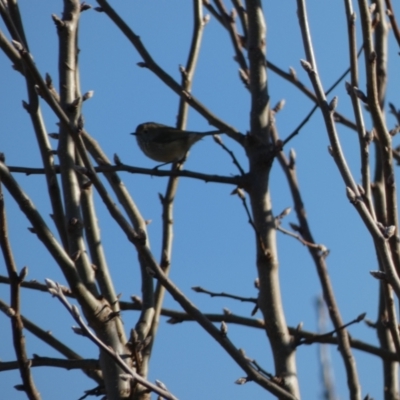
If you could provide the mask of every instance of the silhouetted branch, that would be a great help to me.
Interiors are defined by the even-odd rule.
[[[242,302],[250,302],[256,304],[258,300],[257,298],[252,298],[239,296],[222,292],[213,292],[205,289],[199,286],[196,286],[191,289],[198,293],[202,293],[210,295],[212,297],[223,297],[238,300]]]
[[[123,358],[110,347],[105,344],[94,335],[87,326],[81,317],[77,306],[70,304],[64,295],[62,289],[54,282],[48,279],[46,281],[49,291],[52,295],[57,297],[60,301],[70,313],[74,319],[78,324],[80,329],[75,328],[74,331],[87,337],[101,349],[109,355],[122,369],[129,376],[152,391],[169,400],[178,400],[171,393],[148,381],[135,372],[123,359]]]
[[[130,166],[122,163],[117,165],[101,165],[93,168],[97,173],[104,173],[124,171],[134,174],[138,174],[162,177],[183,177],[197,179],[206,182],[221,183],[241,186],[243,184],[240,176],[233,176],[231,177],[207,174],[186,170],[168,170],[152,169]],[[37,168],[13,166],[8,166],[9,172],[22,173],[29,175],[44,174],[45,170],[42,168]],[[59,173],[59,169],[56,165],[56,172]]]
[[[11,301],[11,306],[8,311],[9,316],[11,320],[13,343],[17,358],[18,366],[23,384],[23,388],[30,400],[40,400],[40,395],[35,385],[30,368],[30,363],[28,359],[26,348],[25,336],[23,332],[23,324],[20,312],[21,299],[20,296],[20,285],[26,277],[28,270],[26,266],[18,273],[8,236],[7,222],[5,209],[4,198],[2,191],[2,186],[0,180],[0,245],[10,281]]]

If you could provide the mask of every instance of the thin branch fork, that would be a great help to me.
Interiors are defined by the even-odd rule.
[[[162,397],[171,400],[177,400],[177,398],[168,391],[148,381],[135,372],[132,368],[128,366],[121,356],[110,347],[106,345],[101,341],[92,333],[83,320],[77,307],[69,303],[58,284],[48,279],[46,281],[49,291],[52,295],[57,297],[60,301],[70,313],[79,326],[81,331],[75,330],[76,333],[80,333],[87,337],[101,349],[114,359],[117,364],[124,370],[126,374],[141,384]]]
[[[302,244],[305,246],[321,251],[321,252],[326,255],[330,252],[329,251],[324,245],[315,243],[309,242],[303,238],[300,234],[296,234],[280,226],[277,226],[276,229],[281,232],[296,239]]]
[[[247,88],[249,85],[249,69],[245,58],[242,50],[243,46],[242,39],[240,38],[236,28],[235,20],[236,14],[236,8],[234,8],[230,15],[224,5],[222,0],[215,0],[215,3],[219,11],[221,17],[221,21],[228,31],[234,48],[235,54],[235,59],[239,65],[242,72],[242,76],[247,77]]]
[[[306,338],[298,338],[296,341],[296,334],[295,337],[295,346],[298,346],[304,344],[310,344],[316,341],[320,342],[322,339],[322,341],[326,338],[332,337],[335,333],[337,333],[342,330],[346,329],[347,327],[352,325],[356,323],[359,323],[365,319],[366,313],[361,313],[358,317],[351,321],[329,332],[322,334],[315,335],[314,337]]]

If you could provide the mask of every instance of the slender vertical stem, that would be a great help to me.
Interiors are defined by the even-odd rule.
[[[288,331],[280,290],[278,267],[279,268],[276,241],[276,233],[269,186],[269,176],[272,164],[274,148],[270,141],[270,110],[266,63],[266,25],[260,0],[246,0],[246,6],[248,21],[248,31],[247,46],[249,62],[251,103],[250,122],[250,132],[246,149],[250,166],[248,186],[246,188],[250,197],[256,237],[256,260],[259,282],[259,295],[258,304],[264,317],[266,329],[273,355],[276,375],[283,378],[283,387],[295,397],[300,398],[295,359],[295,353],[291,343],[291,338]]]
[[[41,397],[35,385],[31,372],[30,363],[27,355],[25,337],[23,332],[24,326],[21,314],[21,307],[20,286],[27,273],[27,267],[24,267],[19,274],[17,270],[8,236],[7,222],[5,209],[4,198],[2,191],[1,181],[0,183],[0,246],[10,280],[11,300],[11,308],[12,312],[11,319],[13,342],[19,366],[20,374],[22,379],[24,391],[30,400],[40,400]],[[21,272],[24,276],[21,277]]]
[[[317,72],[317,67],[310,34],[306,9],[305,0],[297,0],[299,22],[303,40],[307,61],[303,62],[303,65],[309,74],[312,83],[314,87],[325,122],[332,148],[332,154],[341,172],[347,187],[356,193],[358,193],[353,177],[342,152],[333,117],[333,113],[326,101],[325,94]],[[342,330],[338,334],[339,348],[345,366],[350,400],[361,400],[361,390],[355,360],[352,353],[347,332]],[[327,275],[325,263],[321,258],[320,268],[318,269],[321,281],[324,287],[324,294],[329,310],[332,321],[335,327],[338,328],[343,325],[338,307],[335,304],[335,299]]]
[[[161,257],[160,265],[168,276],[170,270],[173,238],[173,207],[179,181],[178,177],[171,177],[168,182],[165,195],[161,196],[163,228],[162,240]],[[187,62],[185,67],[181,67],[182,84],[182,89],[190,93],[199,54],[202,36],[205,24],[203,17],[202,4],[202,0],[193,0],[193,30],[192,39]],[[143,366],[147,368],[143,373],[147,372],[148,364],[159,325],[160,317],[165,293],[165,289],[158,281],[155,293],[155,312],[150,333],[152,339],[151,343],[146,350],[146,353],[143,359]],[[185,129],[187,121],[189,106],[183,99],[180,99],[179,106],[177,126],[180,129]],[[173,170],[178,170],[183,168],[183,163],[175,163],[171,166]]]

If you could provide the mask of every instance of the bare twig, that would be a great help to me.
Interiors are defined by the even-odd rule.
[[[166,188],[165,194],[160,196],[162,208],[162,242],[160,266],[162,267],[165,274],[168,275],[171,267],[171,258],[173,238],[173,212],[174,200],[177,192],[179,180],[177,176],[171,175]],[[200,50],[204,28],[208,20],[203,15],[202,0],[195,0],[193,3],[193,29],[192,38],[187,60],[186,67],[180,66],[181,76],[181,86],[183,91],[190,93],[192,87],[194,75]],[[147,334],[150,342],[143,358],[142,369],[146,368],[150,359],[156,335],[158,331],[165,293],[165,287],[158,281],[154,293],[154,315],[151,322],[150,330],[144,331],[143,327],[139,332],[139,337],[142,341]],[[179,102],[179,106],[177,122],[177,128],[182,129],[186,128],[189,109],[188,103],[181,97]],[[171,172],[180,172],[183,170],[184,162],[178,162],[171,165]],[[142,324],[147,328],[149,320],[146,325]]]
[[[49,196],[52,208],[53,217],[62,243],[65,249],[68,247],[63,205],[61,198],[61,194],[55,171],[53,150],[50,145],[39,102],[39,97],[35,87],[35,81],[28,72],[26,67],[22,62],[20,54],[18,54],[18,61],[16,55],[12,52],[8,50],[11,46],[7,39],[0,34],[0,46],[4,49],[16,66],[24,75],[27,85],[27,91],[29,102],[23,102],[25,108],[28,113],[31,120],[39,147],[44,168]],[[6,9],[3,2],[0,2],[0,13],[5,21],[15,42],[22,43],[28,48],[17,1],[8,4],[8,8]]]
[[[178,170],[174,169],[170,170],[151,169],[138,167],[133,167],[122,163],[117,165],[112,165],[107,159],[94,157],[95,159],[99,160],[101,165],[93,169],[98,173],[111,174],[120,171],[125,171],[134,174],[138,174],[162,177],[181,177],[197,179],[208,183],[208,182],[228,184],[241,186],[243,185],[243,181],[240,176],[226,176],[206,174],[187,170]],[[45,170],[42,168],[37,168],[14,166],[8,166],[9,172],[22,173],[27,175],[44,174]],[[59,172],[58,166],[56,166],[56,172]]]
[[[223,297],[241,301],[242,302],[249,302],[255,304],[257,303],[258,299],[256,298],[252,298],[239,296],[222,292],[213,292],[205,289],[199,286],[196,286],[191,289],[198,293],[202,293],[210,295],[212,297]]]
[[[234,48],[235,54],[235,60],[239,65],[241,72],[241,76],[245,78],[247,88],[249,84],[249,72],[248,65],[242,50],[243,46],[242,41],[238,34],[236,27],[235,20],[235,14],[233,11],[230,15],[227,11],[224,5],[222,0],[214,0],[215,3],[223,20],[223,24],[228,31]]]
[[[234,165],[237,167],[242,177],[243,176],[245,175],[245,172],[232,150],[229,149],[223,142],[219,135],[214,135],[214,140],[217,144],[221,146],[223,150],[225,150],[230,156]]]
[[[14,199],[21,208],[23,212],[31,223],[38,237],[44,244],[57,263],[60,267],[69,284],[71,289],[83,305],[89,308],[93,306],[93,313],[97,308],[97,301],[82,285],[73,261],[56,240],[45,222],[27,195],[22,190],[18,184],[14,179],[5,165],[0,161],[0,171],[3,183]]]
[[[4,199],[1,182],[0,183],[0,245],[10,281],[11,297],[11,307],[9,310],[11,321],[14,348],[16,353],[19,369],[23,384],[23,389],[30,400],[39,400],[41,397],[36,387],[31,373],[29,360],[27,355],[26,348],[25,337],[23,331],[23,323],[20,312],[20,284],[25,278],[28,272],[26,265],[18,274],[8,237],[8,233]]]
[[[315,249],[321,252],[321,254],[325,256],[328,255],[329,251],[324,245],[315,243],[309,242],[303,238],[301,234],[297,234],[285,229],[280,226],[277,226],[277,230],[294,238],[304,245],[313,249]]]
[[[20,283],[20,287],[28,288],[44,292],[47,292],[48,290],[46,285],[39,282],[35,280],[31,280],[29,281],[25,280]],[[72,293],[70,289],[64,286],[60,285],[60,286],[64,293],[67,297],[75,297]],[[3,283],[10,284],[11,282],[10,278],[2,275],[0,275],[0,283]]]
[[[395,348],[400,360],[400,340],[399,327],[396,312],[395,301],[393,297],[393,293],[392,289],[386,282],[382,282],[385,301],[386,305],[387,315],[387,320],[386,322],[390,330],[391,335],[393,342]]]
[[[48,290],[54,297],[55,295],[70,313],[81,329],[80,333],[84,334],[86,336],[102,350],[108,354],[122,369],[125,373],[129,375],[138,382],[154,392],[167,399],[174,400],[178,399],[169,392],[164,390],[148,381],[135,372],[123,359],[123,358],[110,347],[105,344],[92,333],[83,320],[77,307],[69,303],[62,290],[57,283],[56,283],[48,279],[46,281],[48,288]]]
[[[247,13],[243,4],[241,0],[232,0],[232,2],[239,16],[243,33],[243,39],[245,43],[247,41],[248,31],[248,26]]]
[[[84,359],[82,357],[60,341],[53,336],[50,331],[46,331],[35,324],[31,321],[25,317],[21,315],[22,321],[24,328],[35,336],[42,341],[63,355],[69,360],[73,361],[74,360],[81,361]],[[99,384],[103,384],[103,379],[101,374],[99,370],[90,370],[83,369],[83,372],[89,377],[94,380]],[[6,315],[10,317],[12,313],[9,305],[4,302],[0,298],[0,310]],[[28,286],[32,289],[44,291],[48,292],[47,286],[42,284],[40,288]],[[24,287],[24,282],[20,285]],[[63,287],[60,289],[65,291]]]
[[[371,214],[371,215],[375,216],[375,211],[372,203],[371,184],[369,161],[369,146],[371,142],[366,131],[363,115],[360,102],[354,90],[350,88],[358,88],[359,84],[359,75],[358,60],[359,54],[356,53],[356,38],[357,40],[355,21],[356,16],[353,10],[351,1],[347,0],[345,1],[346,11],[346,15],[348,23],[348,31],[351,75],[351,86],[346,82],[347,91],[351,99],[357,127],[357,132],[359,140],[361,165],[362,181],[362,185],[364,192],[364,196]]]
[[[385,196],[385,205],[387,216],[387,225],[391,225],[398,227],[396,183],[394,178],[395,174],[392,151],[392,139],[385,124],[385,120],[381,106],[383,101],[381,89],[382,82],[379,78],[377,68],[382,68],[381,64],[382,60],[378,60],[372,35],[371,18],[368,1],[364,0],[359,0],[360,17],[365,46],[365,64],[367,80],[367,96],[369,109],[372,117],[376,134],[379,139],[379,144],[380,156],[382,159],[382,182],[384,186]],[[391,252],[394,254],[392,258],[398,275],[400,270],[400,246],[395,236],[389,240]],[[395,289],[397,297],[399,295]]]
[[[312,338],[307,338],[309,339],[302,338],[298,340],[298,341],[294,343],[297,347],[298,346],[305,344],[312,344],[315,338],[318,341],[327,337],[330,337],[342,330],[345,330],[347,327],[356,323],[359,323],[364,320],[366,314],[364,313],[363,313],[353,320],[329,332],[322,334],[317,335]]]
[[[313,99],[315,103],[314,107],[310,111],[306,116],[294,130],[294,131],[285,138],[282,145],[286,145],[291,139],[295,137],[306,124],[314,113],[319,107],[318,100],[317,102],[317,97],[313,93]],[[326,92],[325,95],[327,95],[332,92],[337,85],[342,81],[351,70],[351,66],[332,84]],[[349,127],[353,129],[356,128],[352,122],[351,123],[335,110],[334,111],[334,117],[338,123],[340,122]],[[295,83],[299,83],[296,77],[295,80],[291,74],[285,74],[284,77],[290,77],[289,79]],[[364,47],[361,47],[357,55],[359,57]],[[305,86],[301,85],[300,88],[304,90]],[[275,72],[277,67],[274,67]],[[279,75],[282,76],[282,74]]]
[[[237,188],[232,191],[231,195],[237,195],[241,200],[246,213],[248,219],[248,223],[250,224],[254,231],[256,235],[258,243],[259,244],[261,248],[265,250],[265,245],[260,234],[257,230],[256,226],[246,199],[245,193],[241,188]]]
[[[308,72],[320,105],[321,109],[334,152],[334,157],[346,185],[358,193],[358,191],[341,150],[335,127],[332,110],[327,103],[323,89],[318,77],[317,67],[311,40],[305,4],[303,0],[297,0],[299,22],[305,51],[307,60],[302,63],[304,69]],[[344,332],[340,337],[340,347],[339,347],[346,370],[350,398],[356,400],[361,399],[361,393],[358,375],[355,360],[352,354],[347,334]],[[340,315],[332,292],[330,299],[336,307],[331,310],[331,319],[333,320],[335,328],[339,328],[342,324]],[[321,269],[320,277],[321,281],[326,283],[325,288],[331,290],[329,281],[327,278],[326,269]]]
[[[222,24],[224,25],[224,18],[220,15],[216,9],[213,4],[210,3],[210,0],[202,0],[202,2],[204,6],[211,14],[214,17]]]
[[[390,21],[393,32],[395,37],[399,47],[400,45],[400,32],[395,15],[393,9],[391,2],[391,0],[385,0],[387,8],[387,12],[386,12]]]
[[[99,361],[96,359],[65,359],[50,357],[44,357],[35,355],[30,359],[28,360],[31,368],[36,367],[49,367],[62,368],[68,370],[78,369],[83,370],[99,370]],[[3,362],[3,360],[0,364],[0,371],[8,371],[18,369],[18,361]]]
[[[24,73],[20,55],[17,51],[11,44],[7,38],[1,30],[0,33],[0,47],[11,61],[13,62],[13,67],[17,70],[23,74]]]

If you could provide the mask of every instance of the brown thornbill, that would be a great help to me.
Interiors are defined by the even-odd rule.
[[[156,161],[166,163],[177,162],[183,160],[192,145],[203,138],[205,136],[221,133],[221,131],[195,132],[182,130],[153,122],[141,123],[132,134],[136,136],[137,142],[140,148],[146,156]]]

